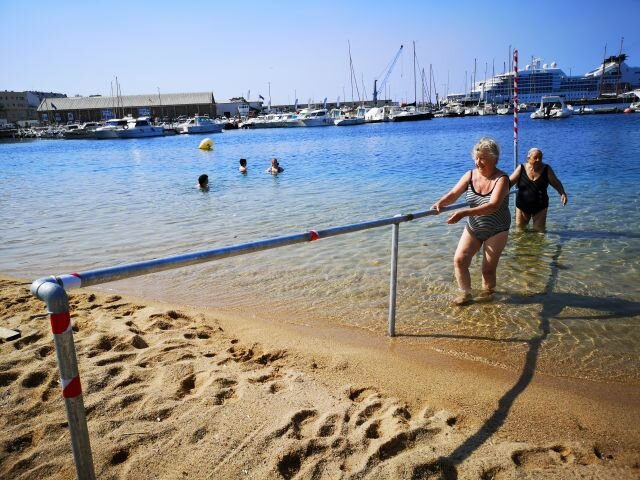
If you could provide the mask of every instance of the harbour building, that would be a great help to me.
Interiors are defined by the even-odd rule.
[[[83,97],[79,96],[62,98],[44,98],[37,109],[39,119],[42,124],[50,124],[92,122],[99,122],[115,118],[134,117],[151,117],[156,119],[169,120],[181,117],[190,117],[196,115],[208,116],[212,118],[219,116],[234,116],[238,114],[237,102],[217,103],[212,92],[185,93],[151,94],[120,96],[95,96]],[[262,102],[249,102],[254,109],[261,109]]]

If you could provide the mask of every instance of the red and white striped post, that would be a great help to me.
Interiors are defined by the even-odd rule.
[[[513,54],[514,81],[513,84],[513,106],[514,124],[513,126],[514,130],[513,145],[514,167],[514,171],[518,165],[518,152],[517,148],[518,144],[518,82],[518,53],[517,49],[514,49]]]
[[[65,290],[54,277],[33,282],[32,293],[37,297],[46,302],[50,319],[60,374],[60,378],[70,434],[72,450],[78,478],[82,480],[95,480],[95,475],[86,417],[78,368],[67,295]]]

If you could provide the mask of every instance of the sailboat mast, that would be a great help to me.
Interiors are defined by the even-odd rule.
[[[599,89],[598,96],[599,98],[602,94],[602,88],[605,72],[606,53],[607,45],[605,44],[604,50],[604,54],[603,58],[601,76],[599,85]]]
[[[423,108],[425,104],[425,88],[426,90],[425,81],[425,76],[424,67],[421,71],[421,84],[422,104]]]
[[[621,61],[624,37],[621,37],[620,49],[619,52],[617,64],[618,66],[618,77],[616,83],[616,97],[619,93],[619,87],[622,74],[621,71],[621,65],[622,59]]]
[[[352,107],[354,103],[354,76],[352,60],[350,48],[350,41],[348,41],[349,64],[350,68],[350,77],[351,87]]]
[[[477,58],[474,58],[474,69],[473,78],[473,82],[471,86],[470,93],[473,94],[473,89],[475,88],[476,80]],[[472,94],[471,96],[473,96]]]
[[[429,84],[428,97],[429,102],[432,106],[432,83],[436,84],[435,83],[433,80],[433,77],[432,64],[430,64]]]
[[[121,104],[121,97],[120,86],[117,75],[115,78],[116,84],[116,93],[117,105],[117,109],[120,108],[121,112],[120,111],[121,115],[117,115],[121,118],[124,118],[124,110],[122,105]]]
[[[415,45],[415,41],[413,41],[413,61],[414,81],[414,103],[418,104],[417,103],[417,99],[416,74],[416,58]]]

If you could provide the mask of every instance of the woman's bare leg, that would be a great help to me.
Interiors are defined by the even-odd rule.
[[[541,211],[533,215],[533,227],[536,231],[540,232],[544,232],[546,228],[546,220],[548,208],[546,208]]]
[[[498,264],[501,254],[505,247],[508,239],[508,232],[506,231],[497,234],[491,237],[484,242],[483,260],[482,267],[483,289],[486,292],[493,292],[496,285],[496,273]]]
[[[462,294],[453,302],[457,304],[463,304],[467,302],[471,299],[471,279],[469,271],[469,267],[474,256],[479,250],[483,243],[469,233],[467,227],[465,227],[457,247],[454,257],[454,269],[457,282]]]
[[[528,224],[532,216],[524,212],[518,208],[516,208],[516,226],[519,228],[525,228]]]

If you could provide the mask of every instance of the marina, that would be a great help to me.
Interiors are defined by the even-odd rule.
[[[3,272],[32,279],[53,272],[76,271],[199,250],[424,209],[471,164],[468,147],[487,131],[496,136],[503,149],[499,167],[512,172],[511,118],[497,115],[422,122],[374,123],[351,128],[231,130],[214,137],[212,152],[196,149],[204,135],[133,139],[125,142],[81,141],[11,143],[3,145],[2,167],[8,182],[3,182],[0,192],[7,202],[0,219],[6,227],[0,257]],[[483,336],[498,329],[505,337],[535,329],[542,304],[558,311],[542,370],[548,373],[598,379],[608,377],[637,378],[638,371],[628,352],[637,351],[640,340],[631,326],[640,301],[637,279],[640,239],[635,225],[640,221],[634,189],[640,175],[636,159],[639,115],[588,115],[551,122],[521,119],[520,158],[530,146],[540,146],[572,198],[565,209],[553,198],[546,236],[513,233],[499,271],[500,300],[490,306],[461,311],[448,306],[455,289],[451,271],[451,258],[460,226],[449,227],[438,217],[402,227],[398,296],[398,331],[419,336],[435,332]],[[266,309],[288,318],[304,318],[383,333],[386,325],[388,235],[375,233],[294,248],[276,263],[267,253],[186,270],[168,283],[164,274],[109,284],[108,290],[169,299],[253,316]],[[477,358],[490,363],[501,361],[502,347],[476,351]],[[210,174],[210,191],[204,195],[192,186],[202,172]],[[274,156],[286,170],[275,178],[262,173]],[[248,158],[248,175],[237,174],[237,158]],[[440,341],[442,348],[458,355],[456,342]],[[64,218],[67,235],[55,233],[58,218]],[[33,198],[48,198],[46,208],[33,208]],[[548,280],[558,277],[553,293],[543,293]],[[595,317],[588,321],[572,321],[575,316]],[[598,320],[599,315],[613,315],[613,320]],[[584,363],[587,354],[599,360]]]
[[[181,133],[185,134],[218,133],[239,128],[250,129],[361,125],[365,123],[398,122],[425,120],[447,117],[468,117],[498,115],[513,115],[513,107],[509,105],[498,106],[488,104],[480,108],[475,104],[468,107],[455,102],[438,109],[401,108],[393,105],[380,107],[361,107],[345,109],[304,109],[297,113],[268,114],[250,118],[230,119],[224,118],[214,119],[204,116],[196,116],[191,119],[154,123],[147,117],[109,120],[104,123],[93,122],[60,126],[22,128],[18,129],[0,129],[0,140],[34,139],[116,139],[137,138],[143,136],[171,136]],[[627,114],[640,112],[640,95],[633,93],[626,97],[627,101],[623,103],[574,106],[565,103],[564,97],[542,97],[541,103],[550,98],[554,98],[560,109],[552,115],[546,115],[539,105],[537,109],[524,104],[519,106],[519,113],[531,113],[533,119],[563,118],[572,115],[611,114]],[[131,132],[126,131],[129,127],[133,128]]]

